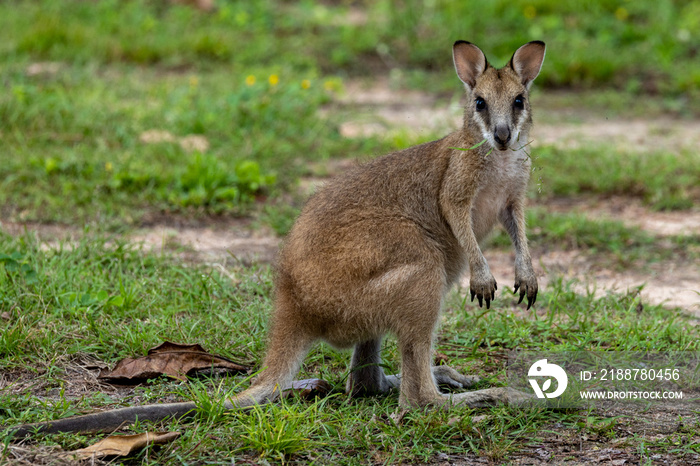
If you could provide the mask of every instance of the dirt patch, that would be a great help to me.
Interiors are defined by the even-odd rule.
[[[345,94],[337,99],[338,104],[351,110],[352,114],[340,126],[341,135],[352,138],[386,134],[392,131],[411,131],[421,136],[430,137],[436,134],[445,134],[460,127],[462,120],[462,106],[461,99],[439,100],[434,96],[418,91],[392,89],[388,79],[378,79],[370,86],[358,81],[350,81],[345,85]]]
[[[204,153],[209,149],[210,145],[209,141],[204,136],[192,134],[182,137],[177,137],[168,131],[162,130],[149,130],[142,133],[139,137],[140,142],[144,144],[177,143],[187,152],[195,152]]]
[[[265,232],[258,232],[238,226],[233,226],[229,228],[191,227],[177,229],[170,227],[155,227],[142,229],[129,236],[130,240],[143,246],[148,251],[158,251],[166,249],[179,251],[185,256],[198,262],[217,263],[230,261],[249,265],[256,262],[267,263],[274,263],[280,243],[280,239]]]
[[[253,228],[249,221],[234,220],[217,222],[212,226],[174,226],[170,224],[161,225],[156,224],[125,235],[124,239],[147,251],[155,252],[167,250],[176,254],[185,259],[203,263],[236,263],[246,265],[257,263],[274,263],[281,240],[265,228]],[[85,233],[78,229],[69,226],[48,224],[1,222],[0,230],[12,236],[27,234],[33,235],[41,244],[43,250],[74,247]]]
[[[571,212],[583,214],[591,218],[623,221],[627,225],[634,226],[658,236],[683,236],[700,234],[700,211],[696,208],[683,211],[652,211],[645,207],[640,199],[621,196],[611,196],[603,198],[591,196],[580,196],[573,198],[559,198],[546,201],[545,207],[551,212]]]
[[[688,404],[674,403],[657,403],[652,410],[640,410],[641,406],[624,404],[601,406],[595,409],[592,414],[599,418],[613,419],[612,423],[596,432],[596,428],[583,430],[561,428],[564,426],[553,426],[541,435],[542,441],[537,445],[525,448],[515,456],[513,464],[542,465],[577,465],[594,464],[617,465],[650,464],[679,465],[700,464],[700,454],[689,454],[679,457],[668,452],[676,445],[689,444],[698,440],[694,426],[685,424],[695,418],[694,410]],[[638,448],[641,438],[646,448]]]

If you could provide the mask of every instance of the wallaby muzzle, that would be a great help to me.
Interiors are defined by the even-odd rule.
[[[496,143],[501,147],[499,148],[505,148],[511,139],[511,131],[507,125],[498,125],[495,130],[494,135],[494,139]]]

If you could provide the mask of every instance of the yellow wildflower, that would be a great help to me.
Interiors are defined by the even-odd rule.
[[[629,16],[629,14],[628,10],[623,7],[620,7],[616,9],[615,14],[616,18],[621,21],[625,21]]]
[[[534,19],[536,15],[536,8],[532,5],[528,5],[524,8],[523,13],[526,19]]]
[[[246,78],[245,83],[249,86],[251,86],[255,84],[256,80],[255,76],[251,75],[248,75]]]
[[[303,81],[302,79],[301,85],[302,89],[306,89],[305,90],[310,88],[311,84],[310,80],[306,79],[304,79]]]
[[[113,169],[113,164],[110,162],[106,162],[105,165],[105,169],[107,172],[111,172]]]
[[[268,80],[270,85],[275,86],[279,83],[279,79],[278,75],[274,74],[271,74]]]

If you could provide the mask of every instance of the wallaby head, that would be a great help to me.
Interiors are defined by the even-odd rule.
[[[484,139],[496,150],[518,149],[527,143],[526,139],[532,124],[531,111],[529,101],[529,87],[539,73],[545,56],[545,44],[540,41],[532,41],[520,47],[505,67],[497,69],[489,64],[483,52],[475,45],[465,41],[457,41],[453,47],[453,59],[457,74],[465,86],[467,93],[467,104],[465,108],[465,127],[473,131],[478,128],[481,134],[479,139]]]

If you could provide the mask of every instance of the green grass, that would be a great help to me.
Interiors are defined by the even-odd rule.
[[[601,145],[576,149],[561,149],[550,146],[540,147],[533,150],[534,166],[532,189],[545,196],[572,196],[586,193],[599,194],[617,194],[641,198],[654,209],[663,210],[677,210],[688,209],[700,200],[700,158],[697,153],[690,150],[683,150],[678,152],[662,151],[643,152],[623,151]]]
[[[694,92],[700,79],[700,67],[693,58],[698,46],[692,34],[698,27],[698,6],[695,2],[666,0],[614,3],[598,0],[588,2],[540,0],[477,2],[426,2],[414,0],[368,2],[361,4],[367,19],[355,22],[344,20],[350,8],[345,4],[327,4],[311,1],[288,3],[269,0],[247,3],[220,0],[216,13],[208,14],[186,7],[146,1],[85,3],[79,2],[16,2],[0,8],[3,24],[0,53],[10,57],[77,62],[156,64],[172,68],[229,65],[250,71],[265,63],[275,63],[277,68],[298,71],[343,69],[355,74],[364,74],[369,70],[397,68],[428,70],[444,69],[453,41],[464,38],[482,46],[494,63],[504,63],[518,45],[537,38],[549,42],[548,62],[540,80],[549,86],[615,86],[632,92],[657,91],[672,93]]]
[[[162,74],[154,70],[125,68],[117,65],[96,78],[85,68],[70,65],[53,76],[39,79],[18,75],[9,92],[0,96],[0,120],[3,126],[2,151],[8,155],[0,168],[0,204],[5,215],[23,220],[50,221],[68,223],[105,219],[115,225],[137,223],[144,212],[162,211],[189,214],[246,213],[257,196],[273,194],[278,187],[287,186],[306,170],[304,164],[311,160],[320,160],[339,152],[351,153],[359,144],[340,138],[334,125],[320,119],[316,111],[328,98],[322,83],[316,81],[306,90],[301,84],[303,76],[271,85],[264,74],[252,86],[245,83],[246,76],[220,71],[201,74]],[[182,140],[193,135],[203,138],[209,146],[201,152],[184,149]],[[147,142],[149,131],[159,131],[164,135]]]
[[[472,2],[375,2],[363,6],[368,24],[343,21],[349,6],[311,2],[218,2],[219,10],[206,14],[190,7],[148,1],[46,2],[21,1],[0,5],[0,56],[5,64],[0,74],[6,92],[0,93],[0,152],[0,214],[12,220],[69,223],[98,223],[116,230],[146,222],[165,213],[189,216],[245,215],[255,210],[253,203],[288,191],[300,175],[308,172],[309,163],[335,157],[367,157],[414,142],[410,134],[394,133],[389,140],[349,140],[339,136],[337,119],[319,116],[319,111],[342,86],[341,76],[367,76],[367,71],[383,74],[391,68],[401,84],[454,93],[460,89],[450,66],[449,46],[457,38],[466,38],[482,45],[496,65],[505,61],[517,45],[536,36],[549,41],[548,57],[538,87],[565,86],[609,89],[601,105],[620,106],[616,96],[634,97],[653,84],[671,102],[691,100],[700,71],[693,59],[694,42],[683,39],[683,31],[692,31],[694,3],[664,1],[614,5],[603,2],[491,2],[476,9]],[[545,195],[570,195],[584,192],[637,194],[659,209],[686,209],[697,200],[697,157],[689,152],[622,156],[602,147],[568,151],[544,148],[536,154],[542,170],[539,188]],[[183,146],[193,135],[206,143],[196,151]],[[161,131],[160,142],[142,142],[151,131]],[[274,230],[284,232],[289,226],[274,224]],[[281,216],[267,213],[273,224]]]
[[[20,423],[63,417],[87,410],[176,398],[195,400],[203,413],[197,420],[171,427],[184,433],[174,444],[148,453],[149,461],[211,460],[220,461],[236,456],[351,464],[368,461],[409,462],[430,461],[438,450],[447,454],[485,455],[499,461],[537,440],[540,431],[556,423],[574,427],[585,414],[520,410],[504,407],[485,410],[414,411],[397,420],[397,396],[350,400],[341,393],[349,355],[320,345],[309,356],[299,377],[322,376],[335,385],[335,396],[315,403],[293,400],[245,413],[222,413],[220,400],[246,383],[243,379],[217,379],[198,382],[157,381],[118,397],[95,390],[79,396],[69,391],[72,362],[88,356],[109,365],[126,356],[142,355],[163,340],[201,344],[209,350],[258,368],[263,353],[266,317],[272,308],[271,270],[267,268],[235,269],[237,280],[201,265],[180,263],[169,256],[141,252],[113,238],[87,233],[79,242],[46,249],[31,236],[15,237],[0,234],[0,315],[0,371],[16,384],[31,377],[34,387],[0,392],[0,425],[7,427]],[[538,299],[538,313],[514,313],[515,296],[501,291],[491,312],[468,305],[460,293],[450,294],[436,348],[458,369],[487,377],[486,386],[504,384],[503,366],[492,357],[507,349],[585,350],[590,349],[653,351],[697,349],[698,329],[683,314],[645,303],[644,313],[638,312],[639,299],[635,294],[596,296],[576,293],[571,282],[554,282]],[[91,441],[85,436],[60,435],[39,437],[40,444],[75,448]],[[397,370],[396,342],[391,338],[385,343],[387,368]],[[487,421],[471,421],[475,414],[487,414]],[[133,430],[145,430],[150,426],[138,425]],[[142,453],[135,461],[147,462]]]
[[[258,369],[264,351],[267,316],[272,308],[272,271],[266,265],[220,270],[185,262],[168,249],[158,254],[142,252],[113,233],[157,219],[203,218],[255,214],[281,236],[288,231],[298,209],[287,204],[298,178],[332,157],[365,158],[417,142],[414,132],[393,130],[387,137],[350,140],[340,137],[338,113],[319,113],[343,87],[343,80],[389,75],[391,83],[449,96],[461,91],[451,66],[450,45],[458,38],[478,43],[494,65],[504,64],[518,45],[536,38],[548,42],[548,56],[537,85],[544,97],[553,89],[589,90],[586,96],[565,97],[560,104],[569,109],[607,108],[622,114],[700,114],[695,104],[700,73],[692,31],[698,30],[697,2],[679,1],[609,3],[604,1],[430,2],[414,0],[349,3],[345,2],[217,1],[218,11],[209,14],[163,1],[21,1],[0,3],[0,154],[0,215],[3,220],[87,225],[74,242],[42,245],[31,235],[12,237],[0,232],[0,371],[5,389],[0,390],[0,427],[58,418],[92,410],[165,400],[195,400],[201,415],[190,423],[159,426],[183,432],[175,443],[137,454],[132,464],[230,463],[234,459],[342,464],[437,462],[436,451],[457,458],[483,456],[503,464],[524,448],[535,447],[549,431],[598,435],[618,432],[606,416],[507,408],[400,412],[396,395],[353,400],[342,394],[349,355],[319,344],[308,357],[299,377],[321,376],[335,385],[333,396],[314,402],[293,399],[245,413],[223,413],[220,400],[247,385],[245,377],[179,382],[162,379],[115,395],[92,386],[85,392],[75,391],[75,376],[87,360],[110,366],[123,357],[141,355],[164,340],[201,344],[207,349]],[[698,328],[689,316],[646,303],[640,314],[638,296],[581,294],[575,282],[554,281],[538,298],[537,312],[522,312],[509,292],[500,290],[491,312],[471,306],[458,291],[449,295],[436,347],[456,368],[485,377],[484,387],[505,383],[501,352],[511,349],[697,350]],[[569,150],[541,147],[534,152],[533,196],[624,195],[640,197],[654,209],[687,209],[698,202],[699,159],[691,151],[617,152],[600,146]],[[625,268],[656,260],[698,260],[698,236],[662,239],[616,222],[534,210],[527,215],[533,248],[584,249],[601,261]],[[643,435],[626,439],[645,459],[660,451],[681,459],[698,447],[673,435],[657,441]],[[91,437],[64,434],[37,438],[38,447],[79,448],[95,440]],[[396,340],[385,341],[385,367],[399,369]],[[368,20],[356,24],[345,19],[351,7],[363,9]],[[8,459],[7,441],[0,444],[0,463]],[[132,432],[155,428],[137,423]],[[496,246],[510,242],[503,236],[495,237]],[[186,147],[195,136],[201,147]]]

